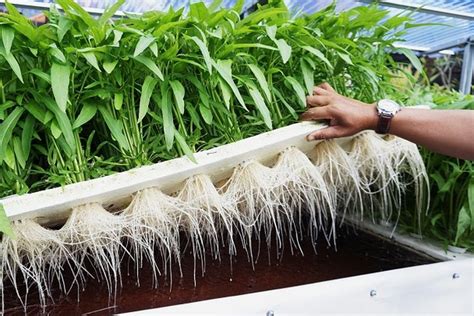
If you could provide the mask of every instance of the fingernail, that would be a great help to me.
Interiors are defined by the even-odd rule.
[[[307,138],[308,141],[312,141],[316,139],[316,137],[312,135],[309,135]]]

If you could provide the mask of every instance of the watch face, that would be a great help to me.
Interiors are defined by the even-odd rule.
[[[389,113],[394,114],[400,110],[400,106],[395,102],[391,100],[385,99],[383,99],[378,102],[377,106],[379,110],[385,112]]]

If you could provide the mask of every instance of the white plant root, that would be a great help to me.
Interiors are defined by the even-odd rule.
[[[378,219],[384,223],[389,223],[393,222],[393,212],[400,210],[403,188],[397,169],[392,163],[392,157],[389,144],[381,137],[374,132],[370,131],[366,131],[355,137],[353,141],[352,149],[349,155],[359,173],[359,176],[365,197],[365,208],[371,212],[372,220]]]
[[[130,205],[121,214],[125,219],[126,224],[124,230],[136,270],[137,282],[139,282],[139,272],[145,261],[149,262],[152,268],[153,283],[155,287],[158,286],[158,277],[162,274],[172,273],[171,266],[173,261],[176,261],[180,267],[180,248],[178,214],[180,207],[182,207],[177,199],[168,196],[156,188],[149,188],[136,193]],[[160,256],[162,269],[160,269],[157,260]]]
[[[429,178],[423,160],[416,144],[410,142],[404,139],[390,135],[385,138],[390,147],[390,152],[392,159],[392,163],[396,168],[397,172],[403,179],[405,188],[410,187],[414,188],[415,206],[415,210],[418,223],[418,232],[421,236],[421,218],[423,211],[427,212],[429,208],[429,201],[430,191]]]
[[[293,242],[299,238],[298,233],[302,232],[301,226],[304,219],[303,214],[309,215],[309,221],[308,226],[313,246],[315,247],[319,231],[322,231],[329,244],[332,240],[335,245],[335,212],[333,200],[330,195],[326,183],[323,178],[319,167],[315,166],[305,154],[296,148],[290,147],[280,154],[279,158],[274,167],[275,172],[274,175],[276,179],[274,192],[279,202],[279,211],[283,213],[283,218],[289,223],[288,230],[296,233],[295,238],[292,238],[290,233],[290,241]],[[299,247],[299,243],[294,244]]]
[[[203,233],[207,249],[210,249],[213,258],[220,260],[220,247],[227,245],[230,257],[236,255],[236,249],[233,237],[233,229],[234,221],[238,219],[238,214],[233,206],[227,204],[214,185],[210,177],[206,175],[196,175],[187,179],[178,195],[178,199],[186,203],[197,210],[197,220]]]
[[[307,155],[296,148],[291,147],[281,152],[272,168],[252,160],[244,162],[235,168],[232,175],[220,188],[216,188],[209,175],[195,175],[186,180],[180,191],[173,195],[168,195],[153,187],[135,193],[131,203],[121,212],[112,214],[96,203],[83,205],[72,210],[70,217],[61,229],[53,230],[43,227],[31,220],[21,220],[12,224],[17,237],[13,239],[3,236],[0,251],[1,286],[5,279],[12,283],[24,307],[29,287],[34,286],[38,289],[40,304],[45,305],[48,299],[53,299],[51,292],[52,285],[57,283],[62,293],[69,293],[72,288],[82,289],[88,276],[95,277],[107,285],[110,297],[116,294],[121,284],[121,261],[128,256],[128,263],[133,265],[138,285],[140,281],[140,272],[146,262],[151,266],[153,286],[157,287],[160,276],[168,277],[172,286],[172,267],[177,264],[182,277],[181,263],[184,252],[190,250],[194,258],[194,283],[199,264],[203,275],[206,268],[206,258],[209,254],[213,260],[221,260],[221,250],[226,246],[230,257],[237,254],[236,237],[244,249],[253,267],[259,256],[262,237],[268,249],[275,245],[280,259],[287,241],[291,251],[302,251],[301,243],[304,231],[308,231],[315,251],[318,237],[321,232],[329,245],[336,244],[336,210],[344,220],[346,213],[363,219],[365,211],[369,210],[372,218],[396,223],[402,202],[402,195],[409,185],[414,187],[418,217],[427,197],[428,180],[423,162],[416,146],[404,140],[390,136],[385,139],[372,132],[365,132],[355,136],[349,154],[334,141],[322,141]],[[69,285],[63,276],[65,270],[72,271],[73,278]],[[23,297],[19,290],[21,281],[26,285],[27,290]]]
[[[70,252],[59,235],[57,231],[48,229],[41,226],[32,220],[27,219],[14,222],[12,226],[15,236],[14,240],[4,235],[1,248],[0,267],[3,275],[2,280],[7,279],[12,283],[17,295],[19,298],[23,307],[26,308],[28,292],[33,285],[38,291],[40,305],[45,307],[47,298],[53,299],[50,290],[55,282],[63,293],[68,293],[70,288],[66,284],[63,273],[67,266],[71,270],[81,269],[79,263],[75,261]],[[26,291],[24,298],[19,292],[18,280],[23,281]],[[2,287],[2,307],[3,305],[3,285]],[[75,283],[80,280],[72,280]]]
[[[354,218],[363,219],[364,213],[362,194],[363,190],[358,170],[349,157],[348,153],[334,140],[326,140],[317,144],[314,150],[308,155],[319,169],[328,188],[328,192],[331,194],[336,210],[340,216],[340,222],[342,226],[347,212]]]
[[[281,224],[277,214],[273,211],[277,206],[277,202],[272,191],[274,178],[273,174],[274,170],[255,161],[247,161],[235,168],[233,174],[223,187],[223,197],[226,202],[234,207],[238,216],[236,219],[237,223],[237,230],[241,238],[242,244],[247,253],[248,258],[253,266],[259,255],[254,256],[252,239],[256,238],[258,249],[260,249],[260,241],[263,232],[266,239],[267,245],[271,247],[272,234],[274,229],[278,239],[281,231]]]
[[[81,269],[74,271],[74,277],[80,280],[85,278],[84,271],[82,268],[91,267],[90,276],[93,271],[98,280],[106,283],[110,295],[115,295],[120,284],[121,287],[121,271],[120,266],[121,250],[124,249],[121,241],[124,224],[124,218],[113,214],[107,211],[98,203],[84,205],[73,209],[70,216],[58,233],[64,244],[69,248],[70,254],[74,260],[78,263]]]

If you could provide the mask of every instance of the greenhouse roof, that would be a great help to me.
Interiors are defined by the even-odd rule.
[[[474,0],[379,0],[380,5],[390,11],[390,15],[394,15],[409,11],[413,12],[412,17],[416,23],[436,23],[437,25],[415,28],[408,30],[402,45],[408,48],[415,50],[429,53],[451,48],[470,41],[469,39],[474,40]],[[293,12],[308,13],[314,12],[330,4],[332,0],[313,1],[315,0],[286,0],[288,5]],[[337,6],[339,10],[344,10],[359,5],[365,5],[373,3],[378,1],[372,0],[338,0]]]
[[[436,25],[409,29],[405,37],[405,41],[399,45],[418,51],[429,53],[455,47],[474,40],[474,0],[379,0],[380,5],[390,11],[390,16],[409,11],[413,11],[412,16],[416,23],[436,23]],[[176,8],[188,5],[197,0],[127,0],[120,10],[127,12],[143,12],[151,10],[165,10],[172,6]],[[288,6],[295,15],[315,12],[331,4],[333,0],[284,0]],[[53,0],[39,0],[35,1],[15,0],[9,1],[24,8],[27,15],[31,15],[38,11],[48,7]],[[113,4],[117,0],[76,0],[84,7],[88,8],[94,13]],[[345,10],[360,5],[367,5],[376,2],[376,0],[337,0],[337,10]],[[227,7],[233,6],[237,0],[223,0],[221,5]],[[259,0],[246,0],[245,8],[249,8]],[[202,0],[209,4],[213,0]],[[0,4],[6,1],[0,0]]]

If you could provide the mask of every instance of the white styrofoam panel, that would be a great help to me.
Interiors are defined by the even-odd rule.
[[[291,315],[451,315],[474,315],[474,259],[466,259],[418,266],[376,273],[299,286],[204,301],[161,308],[140,311],[124,314],[129,316],[164,315],[260,315]]]
[[[212,177],[215,182],[228,178],[236,166],[245,161],[254,159],[266,164],[275,158],[277,154],[290,146],[294,146],[305,152],[314,148],[316,142],[308,142],[305,137],[313,131],[326,127],[323,123],[303,122],[278,129],[213,149],[195,153],[196,164],[187,158],[183,157],[131,170],[113,175],[34,193],[8,198],[1,201],[8,217],[12,220],[27,218],[34,218],[40,223],[45,223],[58,218],[65,218],[73,207],[87,203],[113,204],[119,200],[125,199],[137,191],[150,187],[157,187],[165,192],[169,193],[179,189],[183,181],[191,176],[204,173]],[[348,139],[337,140],[343,145]]]

